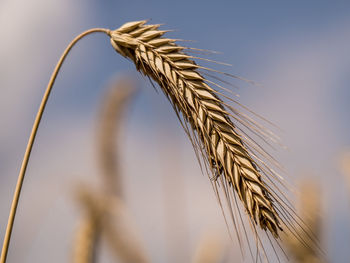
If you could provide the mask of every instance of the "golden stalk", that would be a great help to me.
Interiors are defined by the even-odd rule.
[[[10,241],[17,208],[22,187],[25,175],[31,152],[35,139],[39,126],[45,108],[54,83],[58,73],[65,59],[72,48],[79,40],[88,35],[94,33],[101,32],[109,35],[111,30],[102,28],[94,28],[86,31],[77,36],[67,47],[61,56],[52,74],[37,113],[32,129],[27,145],[18,178],[11,207],[7,226],[5,235],[1,254],[0,263],[5,263],[6,261]]]

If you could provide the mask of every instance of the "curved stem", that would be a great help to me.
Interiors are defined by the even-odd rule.
[[[6,261],[8,250],[15,217],[20,195],[21,190],[26,170],[35,138],[47,101],[58,73],[66,57],[74,45],[81,39],[87,35],[92,33],[99,32],[105,33],[110,36],[110,30],[102,28],[94,28],[86,31],[77,36],[67,47],[61,56],[52,74],[49,82],[43,97],[38,111],[33,125],[24,156],[19,174],[17,183],[12,203],[7,226],[2,249],[0,263],[5,263]]]

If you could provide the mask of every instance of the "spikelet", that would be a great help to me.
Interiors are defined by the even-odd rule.
[[[171,103],[178,116],[182,115],[184,121],[183,125],[187,133],[191,134],[191,130],[197,135],[192,135],[192,141],[195,147],[200,150],[203,158],[210,169],[215,182],[221,181],[223,186],[227,185],[232,188],[242,202],[252,222],[258,225],[264,230],[268,230],[275,238],[279,238],[279,232],[282,228],[280,223],[281,219],[276,211],[272,196],[266,183],[262,180],[262,176],[255,162],[249,153],[241,137],[232,121],[223,101],[218,96],[216,91],[207,84],[206,80],[198,71],[201,67],[194,62],[189,55],[183,52],[186,48],[175,44],[176,40],[162,37],[166,32],[158,29],[160,25],[146,25],[146,21],[129,22],[111,32],[111,43],[115,50],[123,56],[132,60],[138,70],[158,84]],[[189,123],[191,129],[187,129]]]

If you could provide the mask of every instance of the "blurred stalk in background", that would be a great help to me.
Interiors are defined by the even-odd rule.
[[[101,170],[101,177],[102,187],[98,191],[94,190],[90,187],[84,187],[80,186],[77,190],[77,198],[84,212],[83,218],[77,233],[77,237],[74,246],[73,259],[73,263],[91,263],[96,262],[98,249],[99,237],[105,238],[116,261],[119,259],[123,262],[128,262],[143,263],[150,262],[142,244],[139,239],[134,226],[133,227],[123,200],[122,189],[121,174],[118,163],[118,152],[123,151],[117,142],[120,140],[120,131],[123,125],[123,118],[124,112],[136,92],[135,85],[130,78],[124,77],[118,79],[108,91],[102,103],[99,118],[97,134],[98,150],[99,162]]]
[[[319,246],[322,240],[322,215],[321,211],[322,193],[320,186],[315,179],[305,177],[300,183],[299,196],[298,204],[301,218],[303,221],[305,226],[300,226],[293,235],[285,235],[283,240],[288,253],[293,262],[300,263],[308,263],[325,262],[321,249]]]

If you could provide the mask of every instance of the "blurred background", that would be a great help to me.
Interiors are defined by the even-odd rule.
[[[282,130],[279,134],[288,149],[271,152],[285,166],[288,173],[287,180],[294,184],[307,175],[320,185],[320,193],[324,238],[323,243],[329,262],[349,262],[350,252],[347,248],[350,241],[350,191],[341,164],[342,157],[350,148],[350,70],[350,3],[346,1],[294,1],[289,3],[252,1],[243,3],[238,1],[136,1],[0,0],[1,43],[0,48],[0,237],[4,235],[11,201],[24,151],[36,112],[52,71],[66,45],[80,32],[93,27],[116,28],[128,21],[151,19],[151,23],[165,23],[163,28],[177,30],[168,36],[196,41],[191,46],[223,52],[209,58],[233,64],[230,68],[213,65],[218,69],[252,79],[263,84],[258,87],[239,82],[239,101],[278,125]],[[224,220],[207,176],[202,175],[191,145],[168,102],[162,94],[157,94],[148,81],[137,73],[132,64],[114,51],[105,35],[96,33],[85,38],[72,50],[58,77],[44,115],[32,154],[22,193],[9,252],[8,262],[69,262],[79,214],[73,192],[78,182],[97,183],[99,170],[96,155],[96,137],[98,109],[108,85],[119,75],[126,73],[134,77],[141,89],[128,111],[122,134],[122,152],[120,158],[126,205],[142,240],[153,262],[190,262],[202,236],[213,235],[229,246],[229,257],[238,262],[242,262],[238,246],[230,244]],[[106,251],[102,251],[101,262],[114,262]]]

